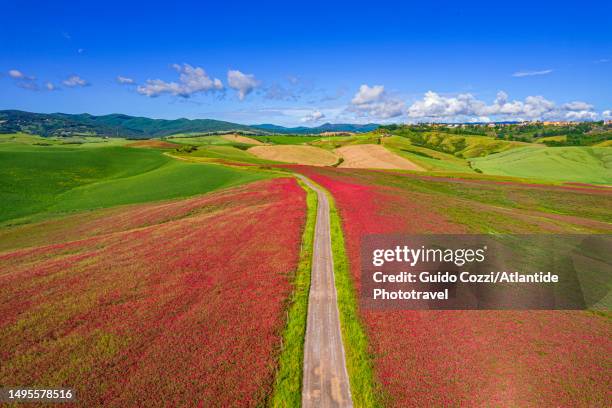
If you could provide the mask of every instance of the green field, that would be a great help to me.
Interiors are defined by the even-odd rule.
[[[86,148],[82,146],[40,146],[11,143],[0,144],[0,200],[5,204],[0,211],[0,223],[10,223],[26,222],[33,218],[37,219],[68,212],[189,196],[270,176],[248,169],[236,169],[213,164],[188,163],[163,155],[161,151],[154,149],[138,149],[92,143]]]
[[[0,136],[0,198],[4,204],[0,210],[0,229],[5,249],[30,248],[32,244],[49,246],[67,239],[64,231],[75,230],[71,243],[89,235],[78,230],[84,225],[108,224],[112,217],[139,217],[132,207],[109,207],[186,197],[293,171],[302,172],[328,190],[331,208],[330,221],[335,282],[346,361],[354,406],[384,406],[395,397],[404,398],[403,391],[423,368],[413,369],[413,351],[401,353],[379,340],[384,337],[399,339],[409,330],[423,330],[413,324],[398,332],[361,312],[354,272],[359,237],[371,231],[460,231],[467,233],[597,233],[610,231],[609,193],[605,187],[561,187],[552,183],[564,181],[611,184],[612,153],[610,147],[553,147],[500,140],[486,136],[441,134],[424,139],[372,132],[366,134],[320,138],[278,135],[263,149],[318,150],[326,154],[341,146],[365,143],[377,144],[426,168],[424,173],[300,166],[275,167],[275,162],[257,158],[241,144],[215,135],[167,138],[181,145],[156,149],[156,140],[135,144],[128,140],[86,137],[46,138],[24,134]],[[299,405],[302,397],[302,369],[317,196],[307,188],[306,215],[292,294],[282,314],[287,318],[277,328],[282,335],[274,377],[266,402],[271,406]],[[396,388],[385,383],[379,367],[396,362],[405,376]],[[505,322],[487,317],[464,317],[464,325],[482,330]],[[128,254],[126,260],[150,250],[147,239],[135,238],[139,250]],[[206,206],[207,217],[222,230],[228,222]],[[447,360],[434,357],[428,376]],[[262,204],[248,205],[241,197],[228,200],[251,209]],[[567,319],[566,326],[555,328],[580,336]],[[461,342],[454,332],[442,332],[449,340]],[[288,218],[285,206],[278,211],[279,219]],[[125,227],[149,226],[149,219]],[[249,215],[239,214],[234,219],[248,219]],[[432,314],[421,322],[439,319]],[[556,362],[546,360],[546,370]],[[159,225],[174,217],[171,213]],[[480,340],[485,334],[471,335]],[[509,371],[515,365],[501,366]],[[116,248],[125,248],[123,240]]]
[[[235,143],[225,139],[221,136],[215,135],[197,135],[180,134],[165,138],[168,142],[183,144],[198,146],[213,145],[231,145]]]
[[[248,136],[250,137],[264,143],[275,144],[302,144],[314,142],[322,138],[318,136],[292,135],[267,135],[263,136]]]
[[[575,182],[601,184],[612,184],[612,149],[601,147],[541,147],[529,146],[479,158],[472,159],[472,166],[481,170],[487,174],[533,178],[552,181]]]
[[[412,144],[434,150],[454,155],[461,158],[469,158],[482,157],[490,154],[504,151],[526,145],[526,143],[520,142],[502,140],[487,136],[464,136],[454,135],[438,131],[417,133],[415,132],[403,132],[399,131],[398,135],[406,137],[411,140]]]
[[[75,135],[67,137],[43,137],[26,133],[13,133],[9,134],[0,134],[0,146],[6,146],[10,144],[22,144],[42,146],[51,146],[64,145],[88,147],[111,146],[118,146],[130,143],[130,141],[122,138],[106,138],[94,136],[81,136]]]
[[[385,147],[395,153],[421,166],[429,171],[460,172],[473,172],[467,160],[457,157],[451,154],[438,151],[415,145],[407,137],[393,136],[382,138],[382,142]]]

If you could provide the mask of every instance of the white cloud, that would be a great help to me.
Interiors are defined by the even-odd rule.
[[[305,116],[300,119],[301,122],[315,122],[325,118],[325,116],[321,111],[317,110],[316,110]]]
[[[151,97],[156,97],[162,94],[166,93],[177,96],[188,98],[194,94],[202,92],[213,92],[223,89],[223,84],[219,79],[209,77],[202,67],[194,67],[188,64],[179,65],[175,63],[172,67],[179,73],[179,78],[178,82],[167,82],[160,79],[147,80],[146,84],[138,87],[136,92]]]
[[[596,120],[598,115],[593,111],[593,105],[580,101],[575,101],[562,105],[563,110],[568,111],[565,115],[565,119],[579,121]]]
[[[367,114],[366,115],[374,118],[387,119],[400,116],[404,113],[405,103],[402,101],[394,99],[389,99],[381,102],[368,105],[361,105],[357,110]]]
[[[251,74],[245,74],[238,70],[229,70],[227,74],[228,83],[229,87],[238,91],[239,99],[244,100],[246,96],[254,90],[261,83]]]
[[[412,104],[408,109],[408,116],[412,118],[449,119],[455,120],[461,117],[498,116],[515,118],[519,116],[532,119],[545,117],[555,111],[555,103],[541,96],[527,96],[524,101],[510,101],[507,94],[503,91],[499,92],[493,104],[489,105],[470,94],[460,94],[454,97],[446,97],[430,91],[425,94],[423,99]]]
[[[362,84],[357,92],[354,96],[351,102],[355,105],[361,105],[368,104],[373,102],[380,101],[384,96],[384,86],[380,85],[375,85],[370,87],[366,84]]]
[[[529,96],[525,98],[523,106],[523,112],[520,114],[530,118],[543,118],[554,113],[555,107],[555,103],[547,99],[542,96]]]
[[[26,75],[24,72],[17,69],[12,69],[8,71],[9,77],[13,78],[16,85],[20,88],[26,89],[30,91],[55,91],[59,88],[55,84],[49,81],[38,81],[35,76],[31,75]],[[77,78],[82,81],[78,76],[74,76],[69,78],[65,81],[71,80],[69,79]]]
[[[463,115],[474,115],[478,116],[486,114],[481,110],[484,104],[477,100],[470,94],[461,94],[456,97],[445,97],[429,90],[422,100],[414,103],[408,108],[408,116],[412,118],[442,118],[453,117]]]
[[[34,91],[39,91],[39,86],[36,80],[36,77],[27,75],[23,72],[19,70],[15,69],[8,70],[8,75],[14,80],[16,85],[21,88]]]
[[[358,116],[365,116],[377,119],[386,119],[396,117],[402,115],[405,107],[404,102],[398,99],[392,98],[387,95],[382,85],[375,85],[371,87],[363,83],[351,101],[351,105],[347,110],[357,113]]]
[[[583,111],[570,111],[566,113],[565,118],[569,120],[580,121],[596,120],[597,116],[598,115],[594,112],[586,110],[581,110]]]
[[[513,77],[526,77],[531,76],[546,75],[551,73],[554,71],[551,69],[545,69],[547,70],[533,71],[519,71],[512,74]]]
[[[89,85],[89,83],[78,75],[72,75],[62,82],[65,86],[70,87],[83,87]]]
[[[127,85],[136,83],[135,82],[134,79],[127,77],[125,77],[120,75],[116,77],[117,82],[121,84],[127,84]]]
[[[567,103],[562,106],[564,110],[571,111],[582,111],[587,110],[589,111],[593,109],[593,105],[580,101],[572,101],[574,102]]]
[[[492,116],[498,119],[515,120],[557,119],[578,120],[593,120],[598,116],[593,110],[593,105],[580,101],[575,101],[564,104],[559,107],[553,102],[541,96],[528,96],[523,100],[509,100],[508,96],[503,90],[498,93],[493,103],[489,104],[476,98],[470,94],[460,94],[456,96],[449,97],[430,91],[424,95],[423,99],[413,103],[408,109],[408,117],[417,119],[458,121],[467,120],[489,121]]]
[[[8,71],[8,75],[12,78],[17,79],[22,79],[26,78],[26,75],[22,72],[18,70],[14,69],[12,69]]]
[[[604,119],[612,119],[612,110],[606,110],[602,112],[602,115]]]

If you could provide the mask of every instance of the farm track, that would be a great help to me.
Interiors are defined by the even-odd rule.
[[[334,279],[333,257],[331,248],[330,209],[327,194],[323,189],[313,184],[310,180],[303,176],[296,175],[317,193],[318,199],[317,215],[313,248],[313,255],[304,352],[302,401],[303,407],[352,407],[352,401],[340,326],[336,289]]]

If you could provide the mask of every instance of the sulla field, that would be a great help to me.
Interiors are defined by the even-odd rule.
[[[574,311],[389,311],[379,312],[354,310],[359,316],[369,342],[367,349],[359,352],[360,344],[354,346],[354,366],[363,366],[363,356],[370,356],[379,400],[384,406],[600,406],[605,405],[610,380],[605,355],[612,352],[610,319],[590,312]],[[610,206],[611,193],[601,189],[574,188],[470,179],[433,178],[419,175],[349,170],[333,170],[303,167],[296,169],[327,189],[335,199],[345,238],[349,274],[357,294],[360,280],[360,245],[363,235],[377,233],[576,233],[612,233]],[[360,329],[347,325],[346,337],[359,338]],[[363,377],[368,370],[361,369],[354,372],[354,377]],[[355,295],[347,294],[345,302],[355,304]]]
[[[305,218],[305,193],[293,179],[279,177],[192,198],[92,211],[84,217],[79,214],[18,227],[2,237],[0,307],[2,318],[0,329],[1,359],[0,384],[74,384],[82,406],[178,406],[196,403],[207,406],[257,405],[269,395],[274,379],[274,361],[278,355],[285,315],[284,307],[292,292],[292,279],[299,255],[301,234]]]
[[[88,136],[44,137],[22,133],[0,135],[0,356],[0,386],[74,387],[78,396],[77,406],[216,407],[300,406],[302,399],[302,369],[318,197],[304,180],[314,183],[329,197],[331,248],[341,335],[354,407],[500,406],[541,407],[609,406],[612,326],[609,311],[361,311],[358,302],[361,274],[360,246],[364,236],[377,233],[442,234],[548,233],[553,234],[610,234],[612,230],[612,161],[606,135],[593,137],[589,145],[568,145],[573,139],[467,134],[448,129],[389,127],[361,134],[318,135],[180,134],[142,141]]]

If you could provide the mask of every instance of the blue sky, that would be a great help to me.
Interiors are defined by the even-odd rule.
[[[362,2],[186,2],[149,2],[145,4],[110,1],[88,4],[84,2],[12,2],[3,4],[0,31],[0,109],[97,114],[122,113],[160,118],[212,118],[250,124],[261,123],[314,126],[326,122],[397,122],[526,119],[561,119],[590,120],[612,117],[612,3],[588,1],[564,3],[532,0],[500,4],[495,2]]]

